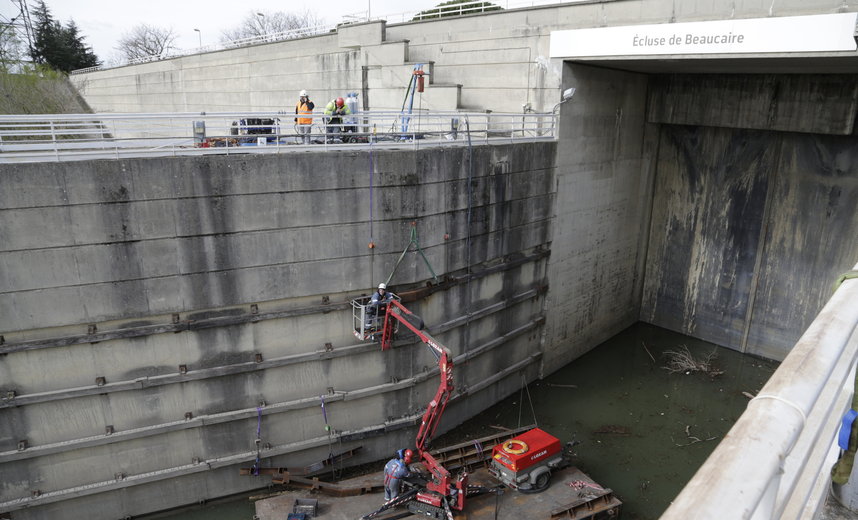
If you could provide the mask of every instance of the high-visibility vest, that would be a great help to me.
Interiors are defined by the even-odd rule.
[[[299,101],[296,106],[296,113],[300,116],[312,116],[312,109],[306,104]],[[302,117],[297,118],[297,123],[303,125],[312,125],[312,118]]]

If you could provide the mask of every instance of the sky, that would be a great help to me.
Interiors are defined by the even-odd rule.
[[[223,30],[234,27],[251,12],[303,12],[308,9],[329,23],[340,23],[346,15],[366,16],[368,10],[373,19],[384,14],[389,23],[402,21],[405,14],[433,7],[443,0],[337,0],[96,0],[45,0],[53,16],[64,25],[73,19],[88,44],[103,62],[116,53],[115,47],[118,40],[135,26],[143,23],[165,28],[172,28],[177,36],[175,44],[180,49],[199,48],[201,38],[203,46],[217,44]],[[0,21],[8,20],[19,13],[17,0],[0,0]],[[31,13],[35,0],[30,0]]]

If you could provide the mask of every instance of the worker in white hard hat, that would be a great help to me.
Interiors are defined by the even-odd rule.
[[[352,114],[344,99],[341,96],[330,101],[326,106],[324,112],[326,128],[326,134],[338,134],[342,133],[343,127],[343,121],[342,116]]]
[[[369,328],[380,328],[381,324],[381,319],[385,316],[387,305],[393,298],[393,293],[389,292],[385,283],[381,282],[378,287],[371,297],[370,303],[367,308],[367,324]]]
[[[299,94],[299,99],[296,105],[295,113],[296,115],[295,119],[296,127],[301,142],[305,144],[310,144],[311,138],[312,114],[315,104],[310,100],[306,90],[301,90]]]

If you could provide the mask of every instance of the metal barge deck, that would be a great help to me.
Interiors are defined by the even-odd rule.
[[[466,511],[456,514],[457,520],[468,520],[575,519],[618,519],[622,503],[610,489],[601,486],[574,466],[553,473],[549,489],[537,494],[523,494],[506,488],[501,495],[486,494],[468,499]],[[286,520],[299,500],[314,499],[318,501],[315,518],[322,520],[355,520],[381,506],[384,500],[382,492],[373,492],[356,496],[340,497],[332,496],[312,490],[285,491],[278,496],[256,501],[256,517],[260,520]],[[384,477],[380,472],[339,483],[342,487],[369,489],[378,489]],[[469,480],[472,484],[492,487],[497,484],[483,467],[472,472]],[[395,518],[413,518],[405,509],[400,508],[378,516],[377,520],[391,520]]]

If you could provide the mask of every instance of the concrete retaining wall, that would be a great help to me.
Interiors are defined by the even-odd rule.
[[[642,312],[643,320],[746,352],[782,360],[830,295],[830,284],[858,259],[858,159],[853,131],[857,82],[854,76],[762,76],[728,79],[707,76],[660,77],[652,91],[651,119],[669,124],[661,126],[653,213]],[[761,105],[761,97],[770,100],[761,108],[769,117],[740,107]],[[701,97],[688,94],[703,90],[708,103],[700,103]],[[669,95],[676,85],[683,85],[681,95]],[[745,128],[769,128],[783,131],[749,130]]]
[[[0,298],[3,361],[0,365],[0,512],[10,511],[13,518],[112,518],[134,515],[265,486],[269,477],[238,477],[238,467],[249,467],[256,457],[258,426],[264,466],[301,467],[325,458],[329,452],[362,447],[354,463],[384,458],[393,446],[413,442],[414,426],[439,384],[435,359],[422,344],[402,343],[389,353],[354,338],[349,298],[363,294],[389,275],[415,224],[421,247],[440,278],[436,283],[417,253],[409,253],[394,274],[393,286],[455,355],[457,396],[440,427],[445,430],[520,388],[522,375],[529,381],[538,375],[554,190],[555,142],[516,145],[442,148],[420,151],[354,152],[89,162],[11,166],[0,168],[0,214],[4,223],[0,261],[5,273]],[[324,396],[332,438],[327,436],[319,398]]]
[[[645,123],[647,76],[580,65],[565,66],[564,85],[577,86],[576,96],[561,108],[560,146],[558,150],[557,173],[557,200],[549,275],[551,281],[546,340],[545,373],[550,373],[637,321],[643,280],[641,273],[646,252],[647,226],[650,209],[654,146],[650,128]]]
[[[71,76],[74,82],[96,112],[293,111],[300,89],[307,89],[317,106],[348,92],[359,92],[363,110],[401,109],[415,63],[423,63],[430,72],[425,93],[415,99],[414,108],[430,110],[491,110],[496,112],[549,111],[558,102],[563,70],[562,60],[548,58],[551,31],[582,28],[803,15],[856,10],[855,6],[823,0],[779,2],[764,4],[756,0],[740,0],[729,2],[691,2],[676,0],[605,0],[516,9],[409,23],[376,22],[342,25],[333,33],[106,70]]]

